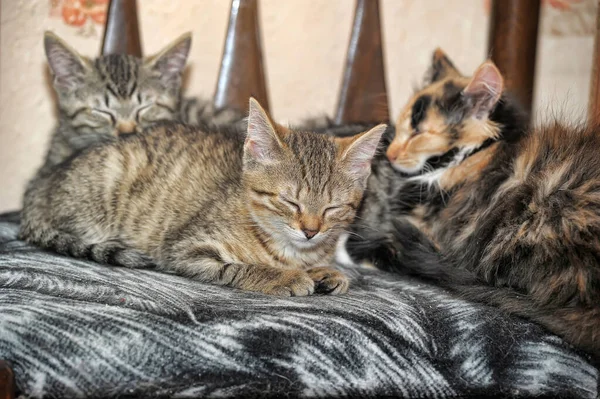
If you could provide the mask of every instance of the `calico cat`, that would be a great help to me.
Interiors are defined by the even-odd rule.
[[[53,79],[53,85],[58,98],[59,114],[59,122],[53,134],[43,169],[50,169],[93,144],[113,140],[120,136],[137,132],[161,120],[180,120],[181,77],[191,45],[191,34],[183,35],[154,56],[143,59],[127,55],[107,55],[91,60],[80,55],[52,32],[46,32],[44,39],[45,51]]]
[[[370,169],[370,163],[386,125],[378,126],[365,133],[347,138],[334,138],[314,133],[293,131],[273,123],[257,102],[251,98],[246,137],[235,132],[207,133],[185,124],[163,123],[138,135],[127,136],[115,142],[93,147],[57,167],[51,174],[39,174],[29,183],[24,199],[20,237],[33,244],[77,257],[87,257],[99,262],[139,268],[154,263],[157,267],[202,281],[268,294],[290,296],[309,295],[315,291],[334,294],[346,292],[349,282],[343,274],[329,267],[339,235],[351,224],[363,194]]]
[[[533,320],[581,349],[600,356],[600,159],[597,154],[600,143],[600,128],[593,126],[568,126],[557,123],[534,129],[528,127],[523,114],[505,92],[502,75],[491,61],[483,63],[471,78],[463,77],[439,49],[434,56],[430,84],[415,94],[402,111],[396,123],[394,137],[385,154],[396,173],[396,197],[388,197],[389,213],[364,215],[359,213],[361,227],[355,228],[366,240],[349,239],[348,248],[354,258],[370,260],[380,267],[428,278],[459,293],[464,298],[496,306],[507,312]],[[381,219],[389,219],[382,228]]]

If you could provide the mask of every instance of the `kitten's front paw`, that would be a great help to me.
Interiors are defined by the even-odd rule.
[[[329,267],[317,267],[307,270],[307,274],[312,278],[315,284],[315,292],[319,294],[326,294],[335,295],[347,292],[349,285],[349,280],[344,274],[339,271]]]
[[[284,270],[279,277],[266,283],[261,291],[266,294],[280,296],[305,296],[313,294],[315,289],[315,284],[313,280],[305,271],[299,270]]]

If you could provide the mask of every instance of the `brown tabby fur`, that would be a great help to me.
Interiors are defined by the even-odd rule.
[[[600,128],[593,126],[570,127],[557,123],[534,129],[528,128],[504,92],[502,76],[491,62],[484,63],[471,78],[462,77],[442,52],[438,50],[434,56],[433,81],[411,99],[397,120],[395,136],[386,153],[394,169],[405,175],[405,199],[401,207],[408,221],[429,237],[453,267],[468,269],[482,282],[495,287],[461,285],[455,280],[452,287],[466,298],[481,301],[538,322],[576,346],[600,355],[600,156]],[[423,274],[432,274],[427,265],[415,263],[413,268]]]
[[[336,294],[345,292],[350,284],[343,274],[329,267],[338,237],[352,221],[362,196],[370,170],[370,162],[385,126],[379,126],[364,134],[349,138],[337,139],[314,133],[295,132],[273,123],[255,100],[251,100],[247,136],[227,132],[209,133],[181,124],[165,123],[138,135],[124,137],[116,142],[90,149],[49,173],[40,173],[29,184],[25,197],[20,236],[31,243],[77,257],[88,257],[100,262],[136,267],[145,266],[153,261],[160,268],[202,281],[275,295],[311,295],[313,291]]]
[[[157,122],[167,120],[181,120],[183,109],[180,105],[181,93],[181,77],[191,45],[191,37],[189,33],[181,36],[154,56],[141,58],[128,55],[112,54],[90,59],[81,55],[51,31],[44,34],[44,46],[58,102],[58,124],[54,131],[43,168],[50,169],[87,148],[94,145],[115,140],[120,136],[139,132]]]

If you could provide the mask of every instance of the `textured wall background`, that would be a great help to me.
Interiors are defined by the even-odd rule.
[[[42,41],[43,30],[52,29],[84,55],[98,55],[103,27],[89,18],[80,28],[67,24],[60,11],[61,2],[76,3],[80,0],[1,0],[0,49],[0,188],[0,211],[19,208],[24,184],[41,162],[54,122],[54,100],[47,76]],[[349,0],[261,0],[261,22],[272,112],[278,120],[294,122],[309,115],[334,112],[355,3]],[[485,1],[463,0],[381,0],[388,85],[392,115],[396,115],[415,85],[419,83],[436,46],[443,47],[463,72],[469,73],[485,58],[488,18]],[[595,0],[577,1],[566,11],[551,7],[569,2],[553,0],[545,2],[542,21],[542,36],[539,48],[536,96],[536,113],[542,117],[558,112],[569,117],[581,116],[587,105],[593,43]],[[188,95],[211,96],[214,91],[229,10],[229,2],[225,0],[186,1],[182,0],[138,0],[144,53],[153,53],[185,31],[193,31],[193,45],[189,63],[187,90]],[[65,17],[76,23],[81,15],[71,13]],[[107,0],[94,0],[99,6]],[[93,15],[100,21],[103,15]]]

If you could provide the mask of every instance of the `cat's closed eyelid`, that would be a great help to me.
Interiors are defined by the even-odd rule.
[[[116,124],[116,120],[115,116],[111,113],[110,112],[94,108],[93,108],[89,111],[96,115],[100,115],[104,117],[104,118],[108,118],[110,119],[112,124],[114,125]]]
[[[135,118],[136,122],[140,123],[141,115],[141,113],[151,107],[152,107],[153,104],[150,104],[143,106],[138,109],[135,114]]]
[[[74,119],[87,112],[89,112],[92,110],[88,107],[81,107],[77,109],[70,114],[67,115],[69,119],[73,120]]]
[[[279,196],[279,200],[297,211],[301,211],[302,208],[300,204],[297,202],[287,197],[283,196]]]
[[[95,130],[100,129],[105,129],[106,127],[106,125],[102,125],[87,123],[80,123],[78,124],[72,124],[71,127],[72,128],[76,130],[82,129],[84,129],[82,128]]]
[[[177,111],[170,106],[166,104],[159,102],[157,102],[153,104],[159,107],[163,108],[174,114]]]
[[[278,195],[275,193],[261,190],[252,188],[251,191],[259,196],[274,197]]]
[[[332,205],[328,207],[323,210],[323,216],[327,216],[329,214],[340,211],[341,210],[346,206],[342,204],[338,205]]]
[[[348,203],[343,203],[345,204],[333,205],[328,207],[323,210],[323,216],[325,216],[335,214],[346,214],[350,211],[354,211],[354,213],[357,209],[357,208],[354,204]]]

